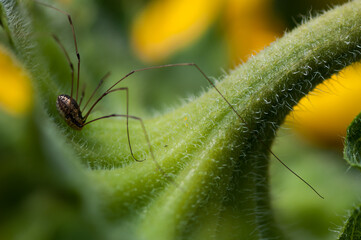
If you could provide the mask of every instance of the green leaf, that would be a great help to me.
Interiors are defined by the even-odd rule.
[[[339,238],[339,240],[356,240],[361,239],[361,206],[359,206],[355,208],[348,219],[342,231],[342,233]]]
[[[361,171],[361,154],[360,156],[361,148],[361,113],[351,123],[347,130],[347,135],[345,141],[344,153],[344,157],[350,166],[355,168]],[[355,208],[345,224],[342,230],[342,234],[340,235],[339,239],[343,240],[344,239],[351,239],[349,240],[357,239],[361,239],[361,205]]]
[[[18,178],[24,175],[28,166],[40,159],[44,160],[29,173],[29,179],[35,179],[47,184],[45,190],[58,189],[59,185],[71,190],[81,200],[66,202],[67,215],[53,213],[48,226],[41,222],[45,229],[53,234],[45,235],[44,239],[54,237],[58,231],[62,239],[77,236],[77,239],[90,237],[102,239],[109,237],[132,239],[280,239],[283,235],[274,219],[270,201],[268,181],[268,151],[278,128],[292,108],[300,99],[324,80],[348,65],[361,59],[361,1],[354,1],[334,9],[300,26],[233,71],[216,85],[243,119],[238,117],[213,88],[197,99],[173,111],[152,119],[146,119],[145,124],[154,150],[155,162],[151,157],[139,122],[133,120],[130,124],[132,145],[136,156],[145,156],[147,161],[139,163],[133,161],[129,153],[124,121],[115,119],[106,120],[87,126],[80,133],[68,128],[57,113],[55,103],[56,96],[64,93],[60,87],[64,81],[53,68],[56,45],[42,36],[39,31],[47,22],[39,12],[48,11],[30,2],[26,4],[2,0],[1,17],[3,23],[6,18],[9,38],[13,39],[14,51],[32,75],[36,96],[33,115],[28,117],[36,123],[26,128],[38,130],[31,134],[26,134],[31,140],[25,143],[14,142],[9,156],[16,155],[18,149],[33,149],[32,144],[40,145],[40,151],[24,151],[18,160],[27,163],[17,165]],[[18,216],[22,223],[29,223],[32,219],[21,206],[27,197],[21,194],[14,194],[16,201],[8,216]],[[32,196],[45,188],[40,184],[33,184],[22,191]],[[69,227],[66,235],[62,227],[70,218],[83,224],[70,223],[77,229]],[[22,224],[12,226],[4,225],[0,230],[19,229]],[[52,199],[42,198],[41,203],[48,203],[57,196],[51,192]],[[156,168],[155,161],[159,164],[164,174]],[[1,207],[5,210],[9,202],[4,202]],[[12,131],[2,124],[3,131]],[[87,232],[90,225],[95,233]],[[33,202],[40,204],[36,197]],[[1,196],[6,191],[2,187]],[[38,206],[34,212],[40,213]],[[11,236],[17,231],[9,231]],[[38,135],[43,131],[50,133]],[[67,195],[61,191],[62,198]],[[34,157],[25,158],[28,154]],[[94,117],[102,115],[98,112]],[[43,152],[48,153],[41,158]]]
[[[361,154],[360,156],[361,150],[361,114],[359,114],[352,122],[348,128],[347,131],[347,135],[345,140],[344,157],[350,166],[357,168],[361,171]]]

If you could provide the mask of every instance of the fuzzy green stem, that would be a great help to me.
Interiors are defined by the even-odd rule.
[[[236,219],[237,214],[224,216],[229,207],[236,209],[253,209],[253,215],[242,218],[238,216],[241,222],[233,221],[241,227],[247,225],[245,219],[251,219],[260,238],[281,237],[273,221],[268,193],[267,168],[268,164],[267,151],[279,126],[295,104],[318,84],[343,68],[361,58],[361,1],[355,1],[330,11],[288,33],[269,47],[233,71],[217,86],[237,110],[246,122],[238,118],[216,92],[212,90],[195,101],[179,109],[160,118],[150,121],[147,126],[159,161],[164,171],[170,174],[177,174],[175,180],[181,189],[170,184],[165,189],[156,187],[163,184],[158,179],[163,177],[154,170],[154,164],[150,162],[117,169],[96,171],[91,173],[102,187],[106,186],[106,199],[110,200],[108,207],[124,212],[132,203],[136,196],[153,195],[162,189],[156,201],[149,202],[145,199],[144,204],[149,204],[142,219],[143,223],[138,231],[145,238],[150,239],[165,235],[164,239],[171,239],[186,234],[196,237],[201,226],[198,221],[208,215],[206,208],[220,208],[214,214],[219,217],[217,222],[218,230],[226,222]],[[244,186],[245,175],[254,180]],[[232,195],[227,188],[233,189]],[[234,200],[234,196],[243,196]],[[244,200],[251,197],[252,201]],[[166,144],[167,148],[161,147]]]

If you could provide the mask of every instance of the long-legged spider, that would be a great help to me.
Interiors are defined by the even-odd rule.
[[[162,169],[156,159],[145,127],[143,121],[140,117],[129,115],[129,91],[127,87],[115,88],[120,82],[137,72],[139,72],[154,69],[187,66],[191,66],[197,69],[209,83],[220,95],[232,110],[243,123],[247,123],[244,119],[235,109],[214,84],[201,69],[196,63],[183,63],[169,64],[149,67],[133,70],[124,76],[105,91],[91,106],[84,116],[82,114],[97,91],[109,75],[109,72],[102,78],[83,108],[83,112],[80,108],[83,101],[84,91],[83,91],[78,105],[80,72],[80,55],[78,49],[74,25],[70,14],[49,4],[36,1],[38,3],[42,5],[55,10],[67,16],[70,25],[72,30],[73,38],[77,59],[77,75],[75,99],[73,98],[74,94],[74,67],[66,50],[55,34],[53,37],[64,53],[71,70],[71,95],[62,94],[57,97],[56,105],[60,114],[68,125],[72,128],[78,130],[82,130],[84,126],[99,120],[108,118],[117,117],[126,118],[127,139],[131,155],[134,160],[140,162],[144,161],[146,159],[137,159],[134,155],[131,144],[129,129],[129,118],[139,121],[142,127],[144,134],[151,156],[159,171],[168,177],[166,173]],[[118,91],[126,91],[126,114],[113,114],[107,115],[88,121],[87,120],[93,109],[104,97],[113,92],[117,92]],[[260,142],[266,147],[268,152],[272,155],[285,167],[315,192],[319,197],[324,198],[311,185],[291,169],[275,155],[273,151],[261,140]]]

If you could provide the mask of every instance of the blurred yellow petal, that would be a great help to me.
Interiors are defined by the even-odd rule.
[[[268,0],[256,0],[252,1],[246,0],[227,0],[226,3],[224,18],[225,16],[225,23],[226,33],[229,49],[229,55],[231,56],[232,64],[238,63],[241,60],[246,61],[251,54],[262,49],[267,45],[276,39],[276,37],[281,35],[282,29],[281,25],[272,14],[272,1]]]
[[[221,9],[223,0],[155,0],[150,3],[138,16],[132,26],[132,41],[135,51],[143,61],[150,62],[160,62],[178,50],[186,46],[201,36],[214,21]]]
[[[32,104],[32,89],[29,77],[22,67],[16,60],[14,56],[4,48],[0,46],[0,109],[9,113],[13,115],[21,115],[26,113],[30,108]]]
[[[294,108],[294,112],[287,119],[300,134],[319,146],[328,147],[334,147],[338,148],[342,147],[343,139],[346,134],[346,129],[353,119],[358,115],[361,110],[361,64],[355,64],[346,68],[337,75],[335,75],[329,80],[319,86],[308,96],[302,99],[298,105]]]

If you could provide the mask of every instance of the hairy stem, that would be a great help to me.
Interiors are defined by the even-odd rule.
[[[219,217],[216,225],[221,229],[224,222],[233,221],[235,225],[244,226],[250,221],[255,223],[259,238],[281,237],[274,223],[270,206],[267,171],[268,167],[267,151],[279,126],[295,104],[318,84],[343,68],[361,58],[361,1],[354,1],[313,19],[289,33],[233,71],[217,85],[220,90],[241,115],[245,122],[238,118],[216,92],[212,90],[195,101],[179,109],[149,123],[147,127],[151,133],[152,143],[157,150],[156,156],[165,172],[178,174],[175,180],[181,187],[180,189],[171,184],[160,193],[160,197],[149,205],[139,231],[145,236],[165,236],[164,239],[171,239],[186,231],[190,235],[197,233],[199,228],[198,221],[209,214],[205,209],[214,208],[223,209],[214,214]],[[134,196],[157,192],[158,180],[161,176],[154,169],[154,163],[148,162],[141,166],[133,164],[128,167],[109,170],[100,170],[91,173],[102,186],[107,186],[106,199],[111,199],[108,207],[126,212]],[[253,214],[247,215],[229,209],[253,209]],[[126,175],[128,171],[142,172],[138,174]],[[240,235],[244,228],[239,227]],[[163,144],[169,146],[165,150]]]

